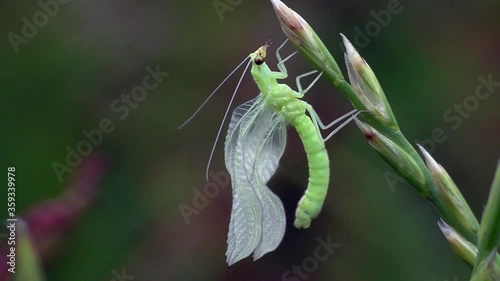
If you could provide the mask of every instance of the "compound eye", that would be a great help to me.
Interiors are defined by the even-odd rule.
[[[263,58],[259,56],[259,58],[258,56],[255,60],[255,63],[258,65],[262,65],[264,63],[264,59]]]

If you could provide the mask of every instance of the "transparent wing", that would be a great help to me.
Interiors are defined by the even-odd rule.
[[[239,106],[233,113],[232,119],[226,141],[226,166],[231,175],[233,190],[233,205],[228,237],[228,243],[227,260],[230,265],[248,256],[254,251],[254,260],[265,254],[277,248],[283,237],[286,225],[284,208],[279,198],[269,190],[266,184],[275,172],[286,145],[286,125],[283,119],[265,106],[260,97]]]
[[[254,261],[263,255],[276,249],[282,240],[285,232],[286,224],[286,218],[282,202],[267,186],[266,184],[275,173],[286,146],[286,124],[283,118],[277,114],[273,114],[269,124],[269,128],[266,135],[262,140],[257,151],[256,160],[253,164],[253,176],[252,181],[254,189],[258,197],[262,207],[262,234],[258,245],[254,252]],[[248,164],[247,169],[252,168]],[[269,121],[264,117],[265,122]],[[250,164],[248,161],[244,163]]]
[[[233,111],[227,134],[225,144],[225,155],[226,167],[231,174],[234,162],[234,150],[236,147],[236,142],[240,133],[241,124],[244,122],[246,128],[257,115],[257,111],[253,111],[263,106],[262,99],[260,95],[255,98],[246,102],[239,106]]]
[[[240,260],[250,255],[255,249],[260,241],[261,229],[262,211],[259,200],[246,173],[242,169],[244,161],[243,151],[242,136],[241,132],[245,132],[260,113],[262,108],[260,97],[238,106],[233,112],[225,144],[225,162],[227,169],[231,176],[233,201],[227,242],[228,246],[226,254],[228,264],[231,265]]]
[[[225,154],[227,168],[231,175],[233,190],[233,204],[228,239],[227,261],[230,265],[248,256],[253,252],[256,259],[276,248],[282,240],[286,224],[284,209],[280,199],[270,191],[266,184],[275,172],[286,145],[286,125],[283,119],[265,106],[260,96],[238,107],[233,113],[227,136]]]

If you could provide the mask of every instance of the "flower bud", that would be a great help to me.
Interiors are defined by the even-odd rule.
[[[479,228],[479,224],[476,218],[454,182],[444,168],[434,160],[430,154],[420,145],[417,144],[425,159],[428,168],[439,191],[439,195],[444,201],[448,209],[453,215],[454,219],[467,231],[473,234],[477,233]]]
[[[367,110],[373,115],[378,118],[395,125],[397,124],[389,104],[381,87],[374,73],[370,67],[366,62],[359,54],[349,40],[342,34],[341,35],[346,49],[345,58],[346,65],[350,82],[356,94]]]
[[[270,0],[276,13],[283,31],[288,38],[305,56],[317,68],[323,70],[327,76],[336,82],[343,80],[343,76],[336,62],[326,47],[311,27],[302,17],[279,0]]]
[[[468,241],[462,236],[453,228],[444,221],[442,220],[437,224],[450,244],[455,253],[466,262],[469,266],[473,267],[476,259],[477,253],[477,247],[473,244]]]
[[[420,193],[427,195],[427,192],[425,182],[425,177],[417,164],[411,156],[405,150],[375,129],[369,125],[361,121],[356,118],[355,121],[359,128],[365,136],[372,147],[383,157],[385,161],[393,167],[399,174],[403,176],[415,186],[416,186]]]
[[[438,224],[441,230],[456,254],[466,262],[470,267],[474,267],[473,275],[471,281],[496,281],[495,277],[500,277],[500,268],[499,264],[495,262],[496,250],[490,253],[487,259],[475,266],[478,254],[478,248],[473,244],[468,241],[453,228],[445,222],[442,219]]]

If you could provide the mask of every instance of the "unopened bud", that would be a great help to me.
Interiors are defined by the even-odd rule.
[[[435,161],[429,153],[420,145],[418,145],[425,159],[428,168],[438,189],[440,197],[442,198],[447,208],[453,215],[454,220],[467,231],[475,235],[479,229],[479,223],[455,183],[443,167]]]
[[[329,76],[334,81],[338,81],[343,80],[343,76],[337,64],[326,47],[311,27],[302,17],[279,0],[270,0],[273,6],[278,18],[283,31],[288,38],[305,56],[309,60],[319,69],[323,70],[326,76]]]
[[[371,126],[355,118],[355,121],[359,128],[365,136],[371,146],[382,156],[384,160],[394,168],[399,174],[403,176],[415,186],[419,189],[419,192],[426,196],[427,194],[424,175],[415,161],[406,151]]]
[[[450,244],[455,253],[462,259],[470,266],[473,267],[476,260],[477,254],[477,247],[473,244],[468,241],[462,236],[453,228],[442,220],[437,224]]]
[[[346,49],[345,58],[346,65],[348,72],[349,80],[358,98],[369,112],[376,117],[385,121],[392,125],[398,125],[394,117],[391,109],[382,88],[379,83],[374,73],[370,67],[366,62],[359,54],[349,40],[342,34],[341,35]]]

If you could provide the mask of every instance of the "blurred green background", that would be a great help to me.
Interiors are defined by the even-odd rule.
[[[66,0],[47,9],[55,12],[46,18],[35,18],[40,25],[36,32],[25,28],[30,38],[23,35],[24,17],[33,23],[33,16],[44,9],[38,2],[21,0],[0,2],[0,88],[3,93],[2,112],[1,167],[15,166],[17,179],[17,213],[21,215],[49,200],[60,200],[78,179],[82,164],[58,177],[53,166],[55,162],[66,165],[67,146],[73,149],[88,138],[81,132],[100,128],[103,119],[110,118],[114,131],[103,134],[102,141],[92,147],[92,156],[106,164],[98,166],[103,176],[88,188],[95,192],[82,210],[67,218],[71,227],[65,227],[44,257],[47,281],[113,280],[123,270],[136,281],[187,280],[305,280],[294,273],[283,279],[283,274],[313,256],[319,238],[330,238],[341,246],[307,276],[308,280],[468,280],[470,270],[452,251],[437,226],[439,217],[433,207],[404,181],[387,181],[394,173],[370,148],[353,123],[327,143],[331,164],[331,184],[323,211],[308,230],[297,230],[292,226],[295,207],[307,183],[307,162],[300,140],[293,129],[289,129],[289,141],[278,172],[270,183],[271,188],[283,200],[288,219],[286,236],[278,249],[254,263],[250,257],[228,268],[224,257],[231,204],[231,188],[227,186],[185,222],[180,206],[193,206],[196,192],[205,190],[204,173],[208,156],[238,75],[222,88],[195,120],[182,130],[176,129],[244,57],[268,40],[272,41],[268,63],[275,69],[274,49],[285,39],[269,1],[131,1]],[[294,1],[284,2],[302,15],[317,32],[344,70],[340,31],[350,38],[378,76],[401,127],[409,140],[423,143],[453,177],[476,214],[481,216],[500,151],[500,86],[493,87],[490,95],[462,117],[453,107],[474,95],[480,76],[500,82],[499,23],[500,3],[493,0],[400,1],[398,12],[387,17],[388,5],[395,5],[395,0],[369,1]],[[324,78],[305,97],[327,122],[351,110],[351,104]],[[141,100],[129,106],[120,96],[143,84],[148,67],[170,73]],[[301,56],[296,56],[287,63],[290,76],[285,82],[295,88],[294,77],[312,69]],[[235,100],[235,106],[252,98],[259,92],[248,74]],[[211,171],[225,175],[222,141],[217,147]],[[446,141],[430,142],[435,128],[440,128],[446,133]],[[39,239],[50,238],[54,229],[49,227]],[[214,5],[221,7],[221,3],[231,9],[218,13]],[[1,191],[2,206],[6,206],[6,191]],[[290,43],[284,50],[285,54],[294,52]],[[1,207],[2,220],[6,218],[6,207]]]

